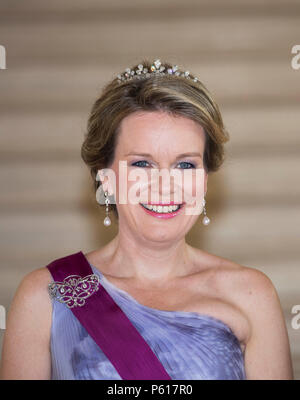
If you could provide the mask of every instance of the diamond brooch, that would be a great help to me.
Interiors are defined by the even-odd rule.
[[[72,308],[77,306],[82,307],[85,303],[85,299],[93,295],[99,288],[100,279],[96,274],[92,274],[83,278],[78,275],[71,275],[67,277],[61,282],[53,282],[48,285],[48,289],[50,297],[62,303],[65,303],[68,308]]]

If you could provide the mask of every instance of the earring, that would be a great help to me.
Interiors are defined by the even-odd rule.
[[[108,192],[106,191],[104,194],[105,196],[106,212],[106,216],[103,223],[104,223],[105,226],[110,226],[111,224],[111,220],[108,215],[109,200],[108,196]]]
[[[206,226],[210,223],[210,219],[208,218],[206,214],[206,210],[205,206],[206,202],[204,198],[203,200],[203,209],[204,217],[202,221],[202,223]]]

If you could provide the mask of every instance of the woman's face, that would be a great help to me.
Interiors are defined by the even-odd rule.
[[[175,117],[160,111],[153,112],[137,112],[130,115],[122,121],[116,146],[114,161],[110,168],[114,171],[116,181],[113,191],[119,216],[119,228],[150,241],[170,241],[181,238],[186,235],[196,221],[203,209],[202,200],[206,192],[207,176],[203,168],[203,159],[205,139],[205,135],[202,127],[190,119],[180,116]],[[172,202],[182,204],[178,211],[165,207]],[[157,208],[148,209],[155,204],[165,204]],[[156,174],[164,169],[163,178]],[[176,179],[171,177],[171,170],[175,175]],[[167,209],[168,213],[158,213]],[[192,155],[182,156],[185,152]],[[188,214],[188,209],[192,210]]]

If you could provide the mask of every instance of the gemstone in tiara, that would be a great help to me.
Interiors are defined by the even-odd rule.
[[[172,66],[172,68],[167,68],[163,65],[159,59],[154,61],[149,70],[141,64],[139,64],[136,70],[130,68],[126,68],[125,72],[117,75],[117,79],[118,83],[120,83],[134,79],[138,79],[147,78],[154,74],[180,76],[189,79],[193,80],[195,82],[199,81],[198,77],[191,78],[189,71],[180,72],[177,65]]]

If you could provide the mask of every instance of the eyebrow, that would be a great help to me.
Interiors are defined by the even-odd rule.
[[[198,157],[202,158],[202,155],[198,152],[189,152],[191,153],[186,153],[180,154],[175,158],[176,160],[181,158],[188,157]],[[147,153],[140,153],[134,152],[130,152],[126,154],[125,155],[125,156],[129,156],[132,155],[146,157],[153,158],[153,156],[151,154]]]

